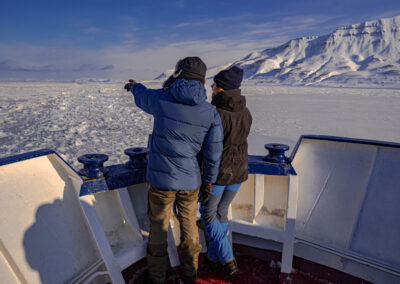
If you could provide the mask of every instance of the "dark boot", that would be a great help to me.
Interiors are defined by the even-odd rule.
[[[204,260],[204,264],[208,266],[213,273],[217,273],[221,272],[222,269],[222,265],[219,261],[215,261],[211,259],[207,256],[206,257]]]
[[[224,272],[225,274],[230,276],[238,272],[239,270],[235,259],[232,260],[228,262],[223,265]]]
[[[150,282],[148,283],[165,283],[167,264],[168,260],[168,256],[153,256],[149,253],[147,254],[148,274],[148,278]]]
[[[167,283],[165,282],[158,282],[152,281],[149,275],[149,272],[147,268],[144,272],[142,277],[143,281],[144,284],[158,284]]]
[[[185,275],[183,275],[183,283],[186,284],[194,284],[196,283],[195,279],[196,281],[196,275],[189,276]]]

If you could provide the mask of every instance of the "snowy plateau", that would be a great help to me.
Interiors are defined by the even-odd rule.
[[[326,135],[388,141],[400,143],[400,16],[337,29],[334,33],[324,36],[295,39],[281,46],[250,54],[242,60],[208,69],[206,89],[210,101],[212,77],[219,71],[236,64],[245,70],[245,79],[241,88],[253,117],[253,123],[249,140],[251,154],[267,155],[264,144],[278,142],[288,144],[292,149],[301,134]],[[85,79],[74,83],[12,82],[0,83],[0,158],[45,148],[53,149],[77,170],[83,166],[76,160],[80,155],[91,153],[103,153],[110,156],[105,165],[127,162],[128,158],[124,153],[125,148],[147,146],[147,140],[153,126],[153,118],[136,107],[132,94],[123,90],[124,83],[109,82],[105,79],[97,80]],[[167,74],[163,74],[159,79],[143,83],[150,88],[160,88]]]
[[[126,148],[147,146],[147,140],[153,126],[153,118],[136,107],[132,94],[123,90],[123,84],[30,83],[1,83],[0,88],[0,157],[8,156],[45,148],[53,149],[76,169],[83,167],[77,160],[78,156],[90,153],[101,153],[110,155],[106,165],[126,162],[129,158],[123,153]],[[253,123],[249,140],[251,154],[267,155],[264,144],[278,142],[288,144],[292,149],[301,134],[329,135],[400,142],[400,90],[384,89],[302,87],[287,87],[258,85],[247,82],[242,85],[242,94],[246,96],[248,106],[253,116]],[[162,84],[153,82],[144,84],[151,88],[160,88]],[[209,79],[206,87],[210,101],[211,91]]]

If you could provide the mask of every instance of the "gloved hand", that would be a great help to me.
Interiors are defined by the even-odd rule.
[[[136,81],[132,79],[131,80],[130,78],[129,83],[125,84],[124,88],[128,93],[131,89],[132,85],[136,83]]]
[[[200,191],[198,201],[202,203],[204,203],[208,201],[210,197],[212,189],[212,184],[209,182],[204,182],[203,180],[201,187],[200,186]]]

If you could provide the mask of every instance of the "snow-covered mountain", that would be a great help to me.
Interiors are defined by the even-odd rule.
[[[400,87],[400,16],[392,18],[387,18],[339,28],[330,34],[322,36],[305,37],[291,40],[281,46],[251,53],[243,59],[230,64],[211,68],[208,72],[208,76],[213,76],[220,70],[232,65],[236,65],[244,69],[244,75],[246,79],[269,83],[292,85],[359,86]]]

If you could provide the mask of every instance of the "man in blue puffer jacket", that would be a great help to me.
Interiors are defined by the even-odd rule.
[[[200,190],[203,194],[202,198],[206,198],[210,193],[212,183],[216,182],[223,146],[223,134],[220,117],[214,106],[207,102],[206,91],[204,87],[206,70],[206,66],[199,57],[187,57],[177,62],[174,74],[164,84],[164,88],[155,90],[146,87],[132,80],[125,88],[133,93],[136,105],[146,112],[154,116],[154,127],[149,143],[150,147],[147,170],[147,180],[150,184],[148,196],[149,204],[150,231],[147,255],[150,283],[164,283],[167,261],[167,235],[172,203],[176,200],[181,232],[181,239],[182,269],[185,283],[195,283],[198,264],[198,256],[201,249],[196,222],[197,216],[197,201]]]

